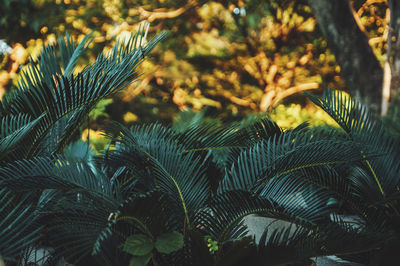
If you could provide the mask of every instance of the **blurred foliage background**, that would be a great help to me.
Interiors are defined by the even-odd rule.
[[[326,115],[309,105],[300,92],[323,89],[329,86],[335,89],[345,89],[340,74],[340,69],[321,34],[311,9],[305,0],[291,1],[238,0],[234,1],[172,0],[26,0],[1,0],[0,21],[0,37],[10,48],[0,49],[0,97],[16,85],[19,73],[31,55],[35,59],[43,44],[55,41],[57,36],[68,33],[78,40],[93,30],[96,37],[88,52],[80,61],[83,66],[92,61],[97,53],[113,44],[118,39],[137,29],[141,21],[151,22],[150,35],[163,31],[169,31],[169,35],[142,65],[143,78],[116,97],[102,102],[92,113],[89,127],[95,134],[110,118],[127,124],[159,121],[170,124],[181,110],[207,110],[207,114],[225,120],[239,119],[259,113],[269,115],[283,127],[290,128],[305,121],[318,125],[330,122]],[[385,0],[351,1],[358,21],[365,31],[378,58],[383,62],[386,48],[385,33],[388,19],[387,4]]]

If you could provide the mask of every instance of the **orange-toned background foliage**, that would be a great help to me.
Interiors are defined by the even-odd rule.
[[[252,0],[220,1],[190,0],[186,1],[166,0],[149,1],[117,0],[31,0],[8,0],[1,11],[0,36],[12,49],[11,53],[0,54],[0,96],[17,84],[18,74],[30,56],[37,56],[43,44],[55,41],[57,36],[69,32],[77,41],[93,30],[96,37],[85,57],[81,59],[82,66],[92,61],[101,50],[111,46],[116,39],[136,30],[141,21],[151,22],[150,35],[163,31],[170,31],[169,36],[151,55],[143,64],[141,70],[144,74],[141,79],[112,100],[103,103],[95,111],[91,128],[95,129],[109,118],[127,123],[161,120],[170,123],[178,111],[190,108],[197,111],[206,108],[213,114],[223,118],[239,119],[250,113],[267,112],[285,127],[290,127],[306,120],[327,121],[326,116],[313,115],[317,110],[309,107],[299,92],[321,90],[329,86],[336,89],[346,89],[340,77],[340,69],[321,34],[311,9],[305,0],[295,1],[256,1]],[[352,1],[358,21],[370,38],[370,43],[378,57],[383,60],[385,52],[385,40],[387,17],[387,5],[385,1]]]

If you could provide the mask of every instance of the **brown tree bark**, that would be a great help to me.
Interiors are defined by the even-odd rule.
[[[358,91],[361,97],[367,102],[371,104],[372,109],[379,110],[382,99],[382,92],[383,70],[368,43],[368,38],[358,25],[353,15],[353,10],[348,0],[309,0],[309,3],[313,10],[320,28],[331,49],[335,55],[337,61],[341,68],[341,75],[350,91],[353,92]]]

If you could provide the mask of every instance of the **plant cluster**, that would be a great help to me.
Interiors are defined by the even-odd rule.
[[[321,98],[308,94],[309,98],[331,116],[340,126],[311,128],[306,124],[284,131],[274,122],[266,118],[240,123],[221,124],[201,119],[185,120],[171,128],[156,124],[136,125],[130,128],[113,122],[104,130],[109,142],[103,154],[94,156],[87,143],[72,141],[89,114],[99,101],[118,92],[139,77],[138,66],[165,34],[158,35],[147,43],[147,32],[143,26],[137,34],[125,41],[118,41],[111,51],[98,56],[95,62],[79,72],[74,71],[77,59],[92,40],[89,34],[76,46],[69,36],[59,39],[57,44],[45,46],[38,59],[32,60],[17,89],[5,97],[0,104],[0,254],[5,262],[25,265],[31,262],[52,265],[61,260],[78,265],[269,265],[304,263],[314,256],[335,255],[354,261],[366,260],[383,265],[396,255],[395,248],[399,240],[399,174],[400,166],[398,144],[385,130],[380,122],[370,116],[366,108],[350,98],[328,89]],[[249,214],[288,222],[289,226],[272,230],[267,226],[257,242],[250,234],[245,219]],[[33,261],[38,250],[45,250],[48,254]]]
[[[300,101],[304,104],[304,97],[293,96],[297,92],[330,86],[343,89],[343,82],[340,78],[340,67],[335,63],[335,59],[318,29],[314,15],[306,0],[292,1],[216,1],[194,0],[186,2],[171,0],[156,1],[140,0],[64,0],[8,0],[11,4],[4,6],[0,12],[0,39],[4,39],[15,49],[8,58],[5,66],[0,72],[0,96],[2,90],[8,91],[16,81],[19,68],[11,68],[12,64],[23,66],[28,54],[37,55],[44,44],[56,39],[58,35],[67,31],[76,39],[81,39],[84,35],[93,30],[95,39],[89,50],[80,60],[85,63],[94,61],[97,53],[104,47],[110,48],[117,37],[136,31],[141,20],[152,23],[149,32],[154,34],[167,29],[172,36],[158,46],[159,53],[155,54],[142,65],[142,70],[148,73],[134,86],[129,86],[119,95],[114,98],[114,103],[108,107],[112,119],[120,121],[127,112],[135,114],[141,123],[154,121],[171,122],[178,110],[189,108],[198,111],[205,107],[217,110],[219,117],[239,119],[249,113],[268,110],[290,96],[289,102]],[[16,43],[20,43],[19,48],[26,49],[24,53],[14,48]],[[102,121],[96,122],[103,125]]]

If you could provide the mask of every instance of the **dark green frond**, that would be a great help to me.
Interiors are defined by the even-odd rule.
[[[273,137],[267,141],[263,141],[258,143],[248,150],[242,152],[235,163],[226,175],[221,183],[220,191],[236,189],[241,189],[258,191],[266,185],[271,178],[308,168],[329,165],[346,164],[350,162],[360,161],[362,157],[357,149],[355,149],[351,142],[347,141],[325,140],[313,139],[312,134],[298,135],[294,135],[290,132],[277,137]]]
[[[366,107],[362,105],[358,102],[344,95],[338,91],[334,91],[327,89],[321,99],[315,96],[307,93],[307,97],[324,110],[342,127],[356,147],[364,159],[364,163],[363,167],[368,173],[370,177],[375,183],[382,195],[386,195],[395,192],[395,186],[400,182],[398,173],[400,165],[398,159],[400,155],[398,151],[399,143],[392,138],[385,130],[382,124],[378,119],[374,119],[369,113]],[[366,158],[366,153],[373,153],[380,156],[372,158]]]
[[[100,197],[88,197],[84,194],[76,193],[68,193],[63,196],[57,196],[57,202],[50,201],[47,205],[43,205],[43,210],[42,221],[46,226],[44,240],[46,244],[54,248],[59,256],[64,256],[68,262],[75,263],[87,260],[95,260],[91,257],[92,251],[103,232],[107,227],[109,216],[117,210],[119,204],[110,204],[109,200],[104,200]]]
[[[244,226],[243,222],[243,218],[251,214],[261,214],[273,211],[274,207],[273,203],[267,199],[256,197],[245,191],[232,191],[217,196],[209,203],[208,207],[197,214],[194,222],[197,228],[201,229],[205,235],[211,236],[213,240],[216,240],[221,246],[227,242],[243,237],[247,234],[247,227]]]
[[[317,188],[322,189],[331,195],[332,197],[330,200],[333,205],[336,200],[346,201],[346,204],[353,204],[354,195],[353,194],[353,188],[351,182],[347,177],[349,169],[348,170],[348,165],[338,165],[334,166],[330,165],[326,165],[324,166],[308,168],[303,169],[298,172],[299,177],[309,184],[314,186]]]
[[[184,152],[203,154],[206,158],[210,158],[210,162],[218,167],[217,171],[224,172],[226,167],[230,167],[242,151],[249,148],[259,141],[264,140],[276,135],[280,135],[283,131],[273,121],[266,119],[256,120],[249,124],[244,125],[240,123],[233,123],[221,126],[218,122],[205,120],[201,114],[200,116],[183,128],[180,128],[176,136],[177,142],[187,150]]]
[[[276,204],[283,212],[281,217],[277,216],[276,218],[279,218],[293,222],[300,221],[305,221],[309,223],[314,223],[323,222],[329,219],[329,215],[337,208],[326,205],[332,195],[331,193],[322,188],[309,183],[305,179],[301,174],[297,173],[295,174],[290,174],[271,179],[265,187],[259,193],[260,197],[265,198]],[[288,218],[284,218],[286,214]]]
[[[72,73],[78,59],[93,39],[91,34],[86,35],[78,45],[77,47],[71,38],[68,34],[64,37],[60,37],[58,40],[58,44],[61,60],[60,64],[57,53],[57,48],[55,43],[44,46],[37,60],[30,60],[28,69],[22,71],[22,77],[19,82],[19,88],[22,90],[28,90],[38,86],[44,83],[48,86],[52,86],[53,76],[70,76]],[[61,69],[63,65],[64,71]]]
[[[43,117],[43,115],[32,121],[30,116],[25,114],[20,114],[18,115],[9,115],[1,118],[0,141],[0,159],[5,161],[8,160],[21,158],[26,152],[28,147],[24,147],[20,142],[28,142],[33,141],[32,131],[39,123]]]
[[[106,177],[99,171],[85,161],[69,159],[67,160],[61,156],[54,158],[38,157],[34,159],[17,161],[8,164],[0,169],[0,182],[2,182],[3,186],[16,191],[53,189],[60,190],[76,190],[76,192],[98,194],[104,197],[108,197],[111,201],[112,197],[112,189]]]
[[[338,91],[334,91],[328,88],[324,92],[322,98],[317,97],[310,93],[306,92],[305,93],[310,100],[330,115],[340,126],[344,130],[350,135],[354,132],[367,129],[374,125],[374,121],[368,111],[366,107],[358,102]]]
[[[107,155],[107,163],[115,167],[127,167],[130,171],[131,177],[152,183],[147,189],[150,190],[157,188],[164,193],[174,201],[177,209],[181,211],[190,226],[189,217],[193,215],[195,211],[202,207],[210,194],[209,186],[205,174],[204,163],[192,153],[185,153],[183,148],[178,145],[174,139],[166,137],[170,131],[163,129],[155,124],[156,132],[164,133],[160,135],[154,134],[149,134],[148,127],[127,129],[121,128],[121,133],[119,137],[114,151],[110,151]]]
[[[31,114],[33,119],[44,115],[35,132],[33,141],[30,145],[28,156],[39,154],[44,146],[43,140],[60,120],[64,119],[64,135],[51,134],[58,140],[53,148],[47,144],[47,149],[53,153],[58,152],[66,145],[70,137],[81,124],[83,120],[100,100],[119,91],[131,83],[138,77],[137,68],[144,58],[166,34],[160,34],[146,44],[143,39],[147,32],[142,29],[137,34],[132,36],[127,42],[119,41],[107,55],[100,55],[95,62],[76,75],[63,75],[57,60],[54,45],[50,45],[43,50],[38,62],[31,61],[31,68],[25,74],[18,89],[3,107],[5,114],[15,114],[26,113]],[[67,70],[71,71],[79,55],[86,46],[91,37],[87,36],[71,55],[73,45],[70,39],[61,45],[66,53],[63,58],[64,62],[68,60]],[[136,42],[141,41],[139,46],[133,47],[132,43]]]
[[[38,196],[35,212],[38,217],[38,223],[43,226],[41,243],[54,249],[57,256],[67,258],[67,261],[73,263],[86,260],[92,260],[91,253],[96,242],[106,228],[110,214],[116,212],[121,202],[115,194],[107,178],[97,169],[85,161],[70,158],[67,160],[61,157],[55,158],[38,158],[11,163],[0,169],[0,173],[2,185],[16,191],[35,191]]]
[[[27,198],[18,199],[10,192],[2,188],[0,191],[0,255],[3,259],[12,261],[17,260],[24,250],[35,243],[40,238],[42,226],[37,226],[37,216],[33,213],[34,208]]]
[[[65,38],[60,37],[58,40],[58,43],[60,51],[61,59],[64,70],[64,76],[70,76],[73,72],[73,71],[78,59],[84,51],[92,41],[94,37],[93,36],[93,32],[84,37],[80,43],[76,47],[71,35],[66,34]]]
[[[336,221],[339,223],[333,223],[316,226],[312,229],[307,229],[303,227],[293,226],[275,230],[266,229],[260,240],[258,248],[258,262],[269,261],[264,265],[283,265],[299,263],[309,258],[314,257],[347,254],[354,254],[375,249],[385,241],[386,235],[378,231],[369,231],[349,225],[344,221]]]

